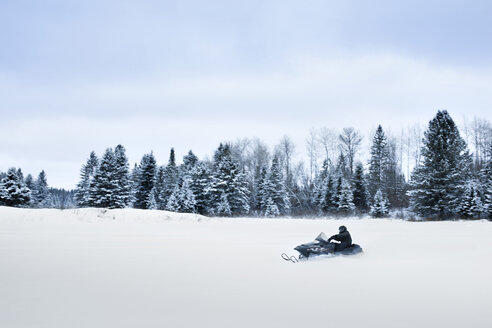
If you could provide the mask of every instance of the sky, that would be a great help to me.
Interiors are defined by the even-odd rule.
[[[170,148],[175,147],[178,160],[191,149],[201,158],[212,155],[220,142],[258,136],[272,147],[286,134],[296,143],[296,156],[303,159],[310,129],[324,127],[340,130],[350,126],[360,130],[368,142],[378,123],[390,131],[398,131],[414,124],[426,125],[438,110],[446,109],[457,122],[476,117],[492,120],[492,3],[488,1],[316,1],[265,0],[231,1],[96,0],[74,1],[46,0],[42,1],[2,0],[0,6],[0,172],[14,166],[36,176],[42,170],[46,171],[49,185],[73,189],[79,178],[79,171],[92,150],[101,155],[107,147],[124,144],[131,163],[138,162],[143,154],[153,151],[159,164],[167,163]]]

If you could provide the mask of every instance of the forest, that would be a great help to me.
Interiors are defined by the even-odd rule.
[[[68,191],[49,187],[43,170],[35,180],[29,173],[25,178],[21,169],[11,168],[6,172],[0,172],[0,205],[37,208],[60,208],[85,207],[152,209],[217,216],[286,217],[290,216],[325,217],[363,216],[438,219],[492,219],[492,125],[488,121],[476,118],[459,129],[447,110],[437,111],[424,130],[417,126],[402,132],[399,136],[390,135],[380,124],[374,132],[366,162],[359,159],[363,144],[363,135],[357,130],[350,127],[337,131],[326,128],[312,129],[306,141],[307,161],[293,161],[296,146],[287,135],[272,150],[258,138],[244,139],[220,144],[211,159],[199,159],[191,149],[178,166],[174,149],[170,150],[168,163],[158,165],[152,152],[143,155],[140,161],[131,168],[123,144],[108,149],[99,157],[93,150],[81,168],[79,182],[75,190]]]

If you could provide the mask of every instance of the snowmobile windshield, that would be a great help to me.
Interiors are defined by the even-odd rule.
[[[316,238],[315,240],[321,242],[326,242],[328,238],[327,237],[324,233],[325,232],[321,232]]]

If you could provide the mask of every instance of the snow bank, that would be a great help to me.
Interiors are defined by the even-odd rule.
[[[492,224],[484,221],[415,223],[393,220],[212,219],[190,214],[178,214],[160,211],[83,209],[75,210],[31,210],[0,207],[0,327],[227,327],[307,327],[311,326],[382,327],[491,327],[492,264]],[[349,257],[324,258],[293,264],[280,259],[281,252],[296,253],[291,249],[300,243],[310,241],[322,230],[329,235],[336,232],[341,223],[347,226],[356,242],[364,248],[364,253]]]

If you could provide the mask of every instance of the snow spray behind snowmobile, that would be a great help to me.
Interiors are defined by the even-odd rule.
[[[310,257],[321,255],[351,255],[359,253],[363,251],[360,245],[354,244],[341,250],[336,250],[336,244],[329,242],[325,234],[322,231],[315,239],[313,242],[302,244],[294,248],[294,249],[300,253],[299,258],[297,258],[294,256],[289,256],[284,253],[281,255],[284,260],[290,261],[295,263],[300,259],[307,259]]]

